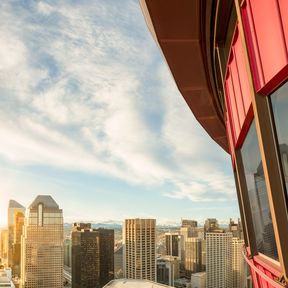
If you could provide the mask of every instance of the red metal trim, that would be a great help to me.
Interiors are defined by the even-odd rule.
[[[245,251],[243,249],[242,254],[245,260],[250,267],[251,268],[251,272],[256,274],[257,278],[259,277],[260,283],[264,284],[263,285],[264,286],[260,285],[263,287],[267,286],[267,284],[271,285],[267,287],[276,288],[281,288],[285,287],[285,286],[277,282],[273,279],[272,279],[268,276],[260,269],[255,266],[253,259],[249,259],[246,255]],[[256,285],[260,286],[258,284],[259,283],[257,280]],[[267,283],[266,285],[264,283],[266,282]],[[255,281],[254,284],[255,286]],[[264,282],[262,281],[266,281]]]
[[[235,145],[235,149],[237,149],[241,148],[246,138],[246,136],[248,132],[252,122],[254,118],[254,114],[252,105],[251,103],[249,109],[245,118],[245,120],[242,126],[242,128],[238,137],[237,143]]]

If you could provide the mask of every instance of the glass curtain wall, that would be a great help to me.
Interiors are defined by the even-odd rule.
[[[262,253],[274,259],[278,260],[278,256],[276,244],[272,222],[266,187],[263,168],[255,125],[255,121],[253,121],[245,140],[241,149],[241,154],[243,162],[245,175],[252,215],[253,224],[258,252]]]
[[[274,92],[271,96],[271,100],[274,117],[277,135],[280,154],[281,161],[282,163],[282,167],[284,178],[286,185],[286,192],[288,189],[288,81],[284,85]]]

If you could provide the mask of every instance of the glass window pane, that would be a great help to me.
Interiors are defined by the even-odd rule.
[[[241,153],[243,161],[248,191],[250,206],[251,206],[252,218],[255,234],[258,252],[260,252],[274,259],[278,259],[276,244],[269,205],[265,181],[262,163],[255,125],[255,122],[253,121],[243,145],[241,149]]]
[[[286,186],[286,190],[288,190],[288,133],[288,114],[287,116],[288,110],[288,82],[271,95],[271,100],[272,104],[275,123],[277,134],[279,145],[279,150],[280,150],[283,172],[285,179]]]

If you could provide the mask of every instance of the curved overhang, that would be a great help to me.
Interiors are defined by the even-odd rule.
[[[152,35],[157,42],[161,49],[177,85],[179,90],[198,121],[208,133],[225,151],[229,151],[226,133],[223,109],[216,92],[213,68],[213,39],[211,22],[214,17],[213,0],[140,0],[140,4],[148,27]]]

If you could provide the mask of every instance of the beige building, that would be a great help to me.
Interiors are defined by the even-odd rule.
[[[0,256],[2,260],[2,262],[4,262],[6,263],[8,256],[8,230],[6,229],[2,229],[0,233]]]
[[[24,207],[16,201],[15,200],[11,200],[9,201],[8,212],[8,264],[11,268],[15,265],[14,273],[16,269],[17,273],[15,274],[19,274],[20,250],[20,241],[25,212],[25,207]]]
[[[232,240],[232,287],[235,288],[240,288],[245,287],[246,270],[244,265],[245,265],[244,259],[242,255],[243,246],[245,241],[236,237],[233,237]]]
[[[58,205],[51,196],[41,195],[36,197],[36,198],[26,211],[23,233],[21,240],[21,279],[20,288],[63,288],[63,265],[64,261],[63,242],[63,214]]]
[[[156,232],[156,219],[126,219],[124,225],[123,233],[124,245],[124,272],[125,278],[134,279],[143,279],[147,280],[156,281],[156,256],[155,252],[156,246],[155,242]]]
[[[206,275],[207,277],[206,288],[229,288],[233,287],[232,284],[232,232],[215,233],[211,233],[206,233]]]
[[[202,271],[202,238],[191,237],[186,239],[185,246],[185,266],[186,276],[190,277],[192,273],[194,273]]]

